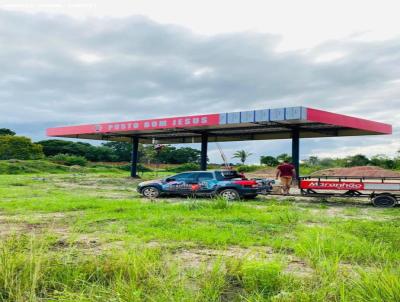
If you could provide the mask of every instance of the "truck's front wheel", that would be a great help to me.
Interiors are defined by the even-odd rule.
[[[240,198],[240,196],[237,190],[233,189],[227,189],[223,190],[218,194],[222,197],[227,200],[236,200]]]
[[[158,188],[151,186],[143,188],[141,192],[144,197],[152,199],[159,197],[160,193],[160,190]]]

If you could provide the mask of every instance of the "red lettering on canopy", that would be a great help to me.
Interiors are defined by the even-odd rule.
[[[180,128],[195,127],[219,125],[219,114],[209,114],[205,115],[201,115],[155,119],[109,123],[94,124],[86,125],[51,128],[47,129],[47,136],[70,135],[104,133],[132,132],[138,130],[152,130],[174,128]]]

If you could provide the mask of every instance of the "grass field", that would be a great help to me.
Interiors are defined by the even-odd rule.
[[[261,197],[254,201],[228,203],[219,199],[166,198],[154,201],[142,199],[135,191],[136,181],[128,178],[126,172],[75,174],[0,175],[0,301],[400,301],[400,208],[376,209],[367,204],[338,201],[278,199]],[[145,174],[145,179],[156,176]]]

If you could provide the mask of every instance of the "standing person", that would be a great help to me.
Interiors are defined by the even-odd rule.
[[[296,173],[294,165],[290,163],[289,162],[288,160],[284,160],[284,162],[277,167],[276,178],[276,179],[280,178],[282,189],[281,187],[282,195],[288,195],[292,181],[292,179],[296,177]]]

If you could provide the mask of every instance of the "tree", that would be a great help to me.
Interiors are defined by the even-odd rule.
[[[131,159],[132,148],[132,144],[131,144],[127,142],[109,142],[101,144],[103,145],[103,146],[111,149],[115,157],[115,161],[122,162],[130,161]],[[140,155],[139,158],[140,160]]]
[[[275,157],[271,156],[261,156],[260,160],[261,164],[264,164],[268,166],[274,166],[278,165],[279,162],[278,161]]]
[[[346,166],[349,167],[360,166],[364,166],[370,164],[370,161],[366,156],[361,154],[357,154],[357,155],[347,157],[346,160]]]
[[[394,159],[395,163],[395,167],[396,169],[400,169],[400,150],[398,150],[396,155]]]
[[[319,163],[319,158],[316,156],[310,156],[308,160],[307,159],[307,163],[311,166],[317,166]]]
[[[13,131],[7,128],[0,128],[0,136],[7,135],[15,136],[13,135],[17,134]]]
[[[177,149],[176,147],[169,145],[164,145],[154,156],[154,160],[159,163],[173,164],[194,163],[198,163],[200,160],[200,154],[201,154],[200,150],[195,149],[188,147],[181,148]]]
[[[240,163],[244,164],[248,157],[252,155],[252,153],[250,153],[244,150],[239,150],[234,153],[233,158],[237,158],[242,162]]]
[[[53,156],[59,154],[68,154],[73,155],[82,156],[87,158],[87,155],[91,153],[93,146],[87,143],[77,142],[68,141],[55,139],[40,141],[37,143],[43,146],[43,151],[46,156]]]
[[[38,142],[39,144],[43,146],[43,151],[46,156],[53,156],[59,154],[63,154],[80,156],[84,157],[88,160],[96,162],[97,161],[118,161],[118,157],[115,153],[113,149],[107,146],[94,146],[88,143],[78,142],[74,142],[54,139],[52,140],[46,140]]]
[[[280,162],[286,161],[290,162],[292,161],[292,157],[285,153],[279,155],[275,158]]]
[[[152,163],[159,163],[156,158],[157,156],[157,151],[154,145],[146,145],[140,144],[139,147],[139,160],[140,162],[149,164]]]
[[[52,140],[46,140],[38,142],[43,146],[43,151],[46,156],[53,156],[59,154],[67,154],[71,155],[82,156],[91,161],[130,161],[131,159],[132,145],[127,142],[111,142],[105,143],[100,146],[94,146],[90,144],[81,142],[74,142],[54,139]],[[155,162],[173,164],[179,164],[193,162],[197,163],[200,158],[200,151],[192,148],[178,148],[168,145],[163,146],[160,152],[156,152],[153,145],[147,145],[139,144],[139,162],[146,163]]]
[[[4,136],[0,136],[0,160],[15,159],[20,159],[24,160],[33,159],[39,159],[43,157],[42,146],[38,144],[32,143],[31,139],[26,137],[22,136],[2,135]]]
[[[324,158],[320,159],[319,160],[319,164],[320,166],[325,168],[334,167],[341,167],[345,166],[345,165],[342,159]]]
[[[184,163],[197,163],[200,161],[201,151],[199,150],[188,147],[177,148],[173,154],[174,158],[176,162],[181,164]]]
[[[388,169],[395,169],[397,165],[395,157],[394,159],[392,159],[387,156],[382,154],[378,154],[378,155],[373,156],[370,161],[370,164],[376,166],[382,167]]]
[[[93,146],[90,150],[91,150],[90,153],[86,154],[84,157],[89,160],[95,162],[99,161],[106,162],[112,162],[119,161],[117,156],[111,148],[104,146],[96,146],[98,147]]]

